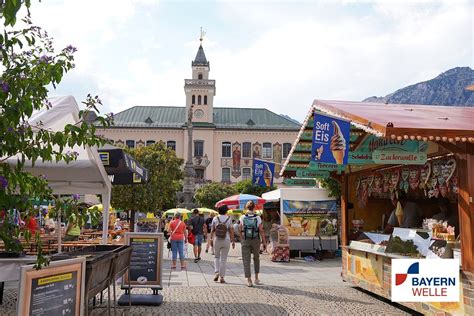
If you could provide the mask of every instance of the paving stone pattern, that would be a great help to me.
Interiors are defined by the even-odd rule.
[[[163,289],[160,293],[164,296],[164,303],[159,307],[133,307],[129,309],[120,309],[124,315],[383,315],[408,315],[407,313],[377,298],[360,291],[341,281],[341,258],[327,259],[321,262],[306,262],[302,260],[293,260],[289,263],[272,263],[267,255],[262,255],[261,276],[264,285],[247,288],[245,282],[239,247],[235,248],[229,256],[226,284],[213,283],[214,268],[211,254],[203,254],[203,259],[197,264],[188,259],[186,271],[180,271],[179,264],[176,271],[169,270],[171,263],[166,249],[164,254]],[[16,289],[8,288],[5,294],[4,305],[0,307],[0,315],[15,315]],[[133,293],[151,293],[150,289],[134,289]],[[96,309],[90,315],[106,314],[104,309]],[[123,293],[117,286],[117,293]],[[193,253],[190,247],[188,254]]]

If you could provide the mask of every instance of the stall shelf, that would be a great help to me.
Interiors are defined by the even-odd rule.
[[[361,225],[366,230],[382,231],[387,221],[387,217],[393,209],[387,196],[368,199],[370,205],[364,204],[367,200],[366,196],[357,192],[359,187],[367,188],[367,182],[358,182],[364,174],[399,168],[404,171],[402,189],[407,190],[415,184],[409,182],[409,170],[415,167],[414,178],[421,179],[415,174],[427,174],[422,170],[416,170],[416,166],[407,161],[400,163],[375,161],[375,155],[369,163],[360,163],[368,156],[353,154],[371,137],[376,140],[371,144],[375,147],[381,144],[399,144],[410,141],[418,141],[428,145],[423,151],[424,157],[418,151],[416,154],[431,163],[441,159],[449,160],[444,171],[454,177],[449,188],[443,183],[435,190],[422,183],[414,197],[419,204],[428,203],[424,195],[445,196],[449,193],[456,196],[450,200],[458,212],[459,226],[458,230],[461,258],[460,277],[462,282],[460,302],[450,303],[400,303],[423,314],[457,314],[474,315],[474,178],[474,108],[466,107],[395,104],[381,104],[365,102],[331,101],[315,100],[295,141],[289,155],[282,168],[280,175],[287,177],[295,177],[298,170],[307,169],[315,162],[300,159],[311,147],[311,142],[307,136],[313,132],[314,114],[319,113],[351,122],[348,165],[337,172],[331,171],[331,176],[341,184],[341,217],[342,275],[343,279],[371,292],[386,298],[391,298],[391,264],[393,259],[406,257],[396,254],[386,253],[384,247],[363,245],[359,242],[350,243],[350,239],[360,235]],[[401,180],[395,175],[392,182],[399,184]],[[399,188],[392,188],[390,195]],[[367,181],[374,181],[371,176]]]

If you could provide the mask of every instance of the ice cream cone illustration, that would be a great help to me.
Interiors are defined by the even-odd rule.
[[[336,121],[332,121],[334,131],[331,140],[330,148],[332,152],[334,158],[337,164],[343,164],[345,153],[346,146],[346,142],[343,135],[341,130],[337,122]]]
[[[395,215],[397,218],[400,227],[401,226],[402,226],[403,221],[404,217],[404,212],[400,202],[397,202],[397,206],[396,208]]]
[[[273,175],[268,164],[265,163],[265,170],[263,175],[266,186],[269,187],[271,186],[271,182],[272,182]]]

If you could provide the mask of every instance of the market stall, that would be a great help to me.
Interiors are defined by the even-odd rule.
[[[315,252],[322,250],[336,251],[338,248],[338,239],[337,235],[338,231],[337,208],[336,199],[330,196],[326,189],[310,187],[312,188],[298,187],[300,188],[282,188],[262,194],[262,198],[268,201],[279,203],[279,224],[286,228],[289,234],[289,249],[302,252]]]
[[[315,100],[287,160],[282,169],[282,175],[288,178],[294,178],[309,170],[328,173],[341,184],[341,206],[343,279],[369,291],[389,299],[392,298],[391,272],[393,259],[404,258],[439,259],[460,257],[461,294],[459,302],[400,303],[424,314],[474,314],[474,257],[473,253],[474,225],[473,208],[474,180],[474,108],[415,105],[403,105]],[[333,125],[335,136],[330,139],[332,155],[337,163],[323,163],[318,161],[326,147],[313,146],[315,134],[320,135],[324,124],[316,124],[320,116],[330,117],[333,121],[344,120],[350,122],[350,134],[346,142],[340,137],[342,128]]]

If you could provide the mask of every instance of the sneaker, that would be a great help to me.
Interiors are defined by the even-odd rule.
[[[207,248],[205,251],[205,253],[208,253],[209,252]]]
[[[194,263],[198,263],[199,262],[199,258],[195,258],[197,259],[194,259]]]
[[[219,273],[215,273],[215,275],[213,281],[216,282],[218,281],[219,277]]]

